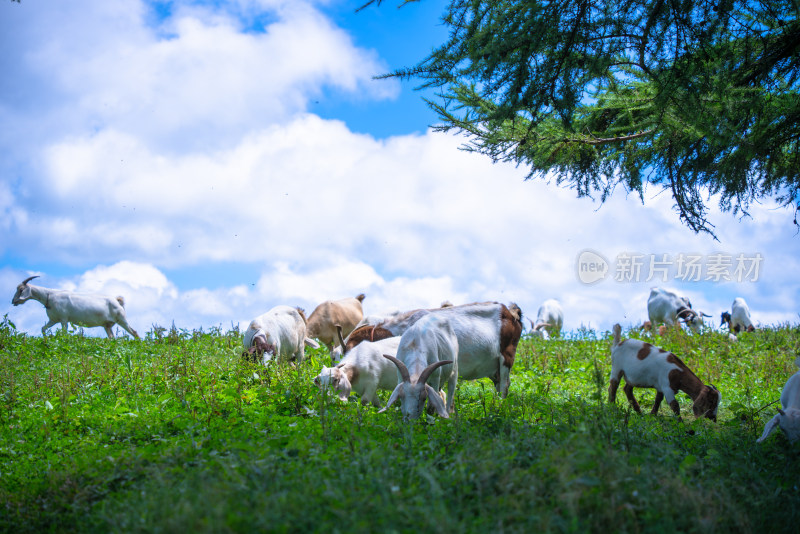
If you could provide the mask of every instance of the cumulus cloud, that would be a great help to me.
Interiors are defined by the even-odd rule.
[[[16,84],[28,82],[35,85],[43,104],[40,112],[26,110],[58,132],[72,131],[97,132],[112,126],[159,149],[184,150],[223,146],[256,127],[285,121],[306,108],[308,101],[330,87],[361,94],[366,98],[385,98],[397,95],[397,82],[375,82],[371,77],[387,69],[374,52],[356,47],[349,35],[335,26],[310,4],[300,0],[249,4],[240,10],[176,2],[170,17],[155,19],[148,4],[137,0],[114,2],[96,0],[79,4],[4,6],[0,31],[6,31],[16,48],[24,48],[27,52],[14,60],[4,88],[7,117],[27,118],[13,112],[13,104],[30,102]],[[247,28],[258,9],[270,16],[261,28]]]
[[[375,51],[360,48],[310,1],[260,0],[215,3],[175,2],[165,15],[140,0],[98,1],[42,7],[33,2],[0,5],[0,34],[27,52],[11,57],[0,86],[0,172],[9,178],[0,183],[0,251],[16,265],[0,273],[0,281],[8,293],[27,274],[23,266],[73,268],[73,275],[46,277],[51,287],[124,295],[135,329],[175,323],[182,328],[238,324],[278,304],[300,305],[310,311],[318,302],[366,293],[366,313],[490,299],[518,303],[530,317],[545,298],[558,297],[565,307],[565,327],[609,328],[616,321],[633,324],[646,319],[646,299],[651,285],[667,285],[690,297],[697,308],[716,314],[740,294],[748,299],[756,321],[794,321],[798,289],[790,275],[798,269],[788,211],[768,205],[753,207],[753,218],[741,222],[712,209],[720,242],[691,233],[679,223],[668,195],[647,190],[645,205],[618,190],[603,206],[547,183],[523,181],[524,170],[458,150],[463,139],[431,132],[380,139],[352,132],[345,121],[323,119],[309,112],[309,102],[331,88],[370,100],[392,98],[400,86],[370,77],[387,69]],[[648,280],[646,270],[635,280],[616,280],[615,262],[622,254],[676,258],[680,254],[764,254],[763,268],[757,281]],[[607,279],[589,287],[579,281],[576,258],[585,249],[595,250],[611,262]],[[179,280],[198,266],[247,264],[258,278],[243,281],[220,267],[203,287],[184,287]],[[11,311],[31,333],[41,328],[43,311],[32,304]]]

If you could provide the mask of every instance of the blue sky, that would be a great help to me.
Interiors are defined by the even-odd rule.
[[[680,224],[667,193],[647,189],[644,203],[620,189],[603,205],[542,181],[524,182],[525,170],[458,150],[465,138],[428,131],[436,119],[421,100],[415,81],[375,80],[373,76],[414,64],[448,35],[440,20],[446,1],[427,0],[398,9],[393,1],[355,13],[362,0],[240,0],[228,2],[148,2],[134,0],[39,3],[0,2],[0,39],[4,75],[0,80],[0,277],[0,313],[34,335],[47,320],[38,302],[14,308],[9,304],[17,283],[35,273],[46,287],[125,295],[129,322],[142,333],[157,325],[191,329],[240,324],[280,303],[312,309],[321,301],[366,293],[366,313],[481,300],[516,301],[530,317],[545,298],[558,298],[564,306],[566,329],[636,324],[646,319],[646,300],[650,287],[661,284],[688,296],[696,307],[717,317],[739,295],[748,301],[757,324],[798,323],[798,239],[790,211],[767,203],[753,206],[750,219],[711,210],[719,241],[692,233]],[[589,285],[579,274],[579,258],[601,258],[608,268],[605,277]],[[759,256],[758,271],[737,270]]]

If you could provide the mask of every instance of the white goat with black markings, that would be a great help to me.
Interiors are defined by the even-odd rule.
[[[261,360],[264,364],[273,359],[294,361],[301,362],[304,358],[304,352],[305,346],[319,349],[319,344],[306,336],[306,320],[302,309],[279,305],[251,321],[243,336],[243,343],[245,350],[242,357],[256,361]]]
[[[69,323],[85,327],[92,327],[103,326],[109,339],[114,337],[112,328],[116,323],[135,338],[139,338],[138,333],[128,324],[124,307],[124,298],[120,296],[114,297],[95,294],[86,294],[46,288],[29,284],[30,281],[39,276],[31,276],[18,285],[11,303],[15,306],[21,305],[29,300],[36,300],[44,305],[49,321],[41,328],[44,336],[47,330],[57,323],[61,323],[62,329],[66,331]]]
[[[532,335],[541,337],[546,340],[553,336],[559,337],[563,324],[563,311],[559,302],[554,299],[548,299],[542,303],[538,310],[536,321],[529,320],[532,329],[531,332]]]
[[[782,407],[774,417],[766,423],[761,437],[757,439],[758,443],[762,442],[779,426],[783,431],[790,443],[800,439],[800,370],[788,379],[783,388],[780,399]],[[795,364],[800,368],[800,357],[795,359]]]
[[[397,336],[373,342],[363,342],[351,350],[343,360],[333,367],[324,367],[314,381],[317,386],[324,387],[329,387],[338,392],[339,400],[347,401],[352,391],[360,396],[362,404],[372,403],[375,407],[381,407],[381,403],[376,394],[378,389],[392,391],[397,385],[397,368],[394,363],[385,358],[384,354],[396,356],[401,337]]]
[[[665,399],[675,414],[680,417],[680,408],[675,396],[678,391],[683,391],[693,399],[693,412],[696,417],[704,416],[715,421],[721,397],[720,392],[712,385],[706,385],[679,359],[672,353],[648,343],[634,339],[621,340],[621,325],[615,324],[613,328],[613,342],[611,348],[612,367],[608,394],[610,403],[614,403],[620,380],[624,377],[626,383],[624,391],[631,405],[636,412],[641,413],[641,409],[633,394],[634,387],[653,388],[657,392],[651,414],[657,415],[661,402]]]
[[[396,358],[384,353],[384,357],[396,364],[399,380],[385,408],[380,410],[381,414],[399,399],[401,403],[401,409],[404,419],[416,419],[421,415],[426,398],[430,407],[443,418],[448,418],[452,408],[458,374],[458,341],[449,320],[444,316],[437,314],[430,314],[420,319],[407,329],[400,339]],[[443,374],[448,384],[448,397],[446,406],[439,394]]]
[[[693,310],[690,301],[668,290],[656,287],[652,287],[647,304],[649,320],[653,326],[664,324],[668,326],[678,325],[680,321],[683,321],[694,331],[699,333],[703,325],[703,321],[702,317],[710,317],[710,315]]]
[[[755,328],[751,320],[749,307],[743,298],[737,296],[732,303],[731,312],[724,311],[721,316],[722,320],[720,326],[727,324],[730,332],[738,334],[740,331],[753,332]]]

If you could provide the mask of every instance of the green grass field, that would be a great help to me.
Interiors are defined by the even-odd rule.
[[[19,334],[7,318],[0,327],[0,529],[11,532],[549,532],[797,532],[800,524],[800,443],[790,444],[779,431],[762,444],[755,444],[765,422],[775,414],[776,401],[800,351],[800,328],[787,325],[743,335],[736,344],[717,332],[694,336],[671,332],[654,343],[676,353],[704,382],[716,384],[723,396],[718,423],[693,419],[689,397],[679,394],[683,417],[679,421],[664,404],[658,417],[635,414],[619,394],[616,407],[607,403],[610,335],[587,331],[549,342],[523,338],[518,351],[508,398],[501,401],[489,380],[459,383],[455,417],[404,423],[396,407],[385,413],[319,393],[311,381],[329,358],[324,350],[308,351],[305,363],[263,366],[242,362],[240,332],[153,330],[142,340],[96,338],[58,332],[46,339]],[[636,390],[645,410],[656,396],[652,390]]]

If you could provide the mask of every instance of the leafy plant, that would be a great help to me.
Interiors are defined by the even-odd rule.
[[[155,329],[141,340],[93,338],[60,332],[46,338],[22,335],[6,316],[0,328],[0,530],[17,532],[276,531],[506,531],[748,531],[753,530],[794,531],[799,501],[800,448],[779,434],[761,445],[754,444],[786,379],[796,370],[793,361],[800,343],[800,329],[786,325],[741,336],[737,344],[716,333],[693,336],[675,332],[651,341],[678,354],[701,377],[716,384],[724,395],[718,424],[691,418],[688,397],[678,395],[686,415],[679,421],[664,407],[657,417],[637,415],[623,401],[608,405],[609,339],[606,334],[586,330],[558,340],[523,339],[518,348],[509,397],[500,399],[490,381],[460,382],[452,419],[431,418],[405,424],[396,409],[383,414],[352,399],[347,404],[313,386],[313,377],[330,358],[324,350],[308,350],[305,362],[258,365],[241,360],[239,331]],[[653,392],[636,391],[644,405],[653,400]]]

